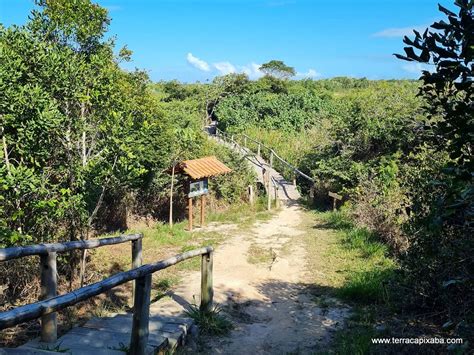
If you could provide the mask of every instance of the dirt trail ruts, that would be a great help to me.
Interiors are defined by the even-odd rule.
[[[335,330],[342,326],[344,318],[349,314],[349,308],[339,305],[322,308],[317,305],[306,264],[307,257],[304,244],[305,230],[305,212],[297,205],[283,207],[268,222],[259,222],[248,233],[229,228],[229,239],[214,252],[214,301],[221,305],[224,311],[234,322],[235,328],[228,337],[208,337],[202,338],[197,348],[188,349],[190,353],[200,352],[215,354],[241,354],[249,352],[259,354],[280,354],[295,353],[308,354],[326,348]],[[161,312],[173,315],[181,313],[186,304],[199,302],[200,275],[197,271],[187,275],[172,294],[172,300],[163,300],[151,306]],[[250,249],[255,247],[259,250],[268,250],[272,257],[259,264],[250,263],[248,259]]]

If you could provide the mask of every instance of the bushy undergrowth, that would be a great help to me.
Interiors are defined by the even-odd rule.
[[[329,207],[328,191],[338,192],[351,207],[348,213],[357,228],[366,230],[385,244],[402,265],[414,305],[421,311],[438,309],[439,321],[452,321],[459,325],[472,322],[473,289],[472,264],[474,221],[473,149],[472,145],[473,115],[473,3],[467,0],[457,0],[455,4],[455,12],[440,6],[440,10],[449,20],[434,23],[425,34],[414,32],[415,39],[405,38],[405,55],[397,55],[400,59],[432,64],[434,71],[423,71],[420,81],[392,80],[373,81],[364,79],[335,78],[326,80],[282,81],[277,90],[263,80],[247,85],[244,91],[230,97],[224,97],[217,105],[216,114],[223,127],[231,132],[245,132],[269,146],[315,180],[315,199],[319,209]],[[354,280],[354,293],[371,280],[377,283],[386,276],[382,272],[359,274]],[[299,184],[303,192],[309,192],[309,183],[299,178]],[[287,178],[292,178],[293,172],[279,166]],[[267,150],[261,152],[268,158]]]

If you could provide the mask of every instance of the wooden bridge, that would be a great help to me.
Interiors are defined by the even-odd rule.
[[[297,187],[297,176],[306,181],[310,186],[310,198],[314,198],[314,190],[315,180],[279,156],[275,150],[267,146],[261,142],[252,138],[245,134],[229,134],[214,126],[206,128],[207,132],[221,143],[230,147],[246,158],[255,171],[258,179],[264,186],[267,192],[269,209],[273,199],[277,204],[281,201],[288,204],[294,203],[301,199],[301,195]],[[281,170],[292,176],[291,182],[284,178]]]
[[[132,354],[162,353],[173,349],[183,341],[193,324],[191,318],[163,317],[150,303],[152,274],[193,257],[201,257],[201,294],[200,309],[206,311],[211,308],[213,297],[212,274],[212,263],[213,250],[210,246],[190,251],[150,264],[142,265],[142,234],[133,234],[101,239],[37,245],[0,249],[0,262],[35,255],[40,255],[41,285],[41,293],[39,302],[18,307],[0,314],[0,330],[41,317],[41,337],[15,349],[0,349],[0,354],[41,354],[63,352],[73,354],[110,354],[126,352]],[[103,280],[63,295],[57,295],[57,270],[56,266],[57,254],[69,251],[89,249],[131,241],[132,270],[118,273]],[[134,298],[133,314],[120,314],[107,318],[94,318],[82,326],[74,328],[58,339],[56,312],[114,288],[129,281],[134,281],[133,299]]]

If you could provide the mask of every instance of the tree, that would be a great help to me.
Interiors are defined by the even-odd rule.
[[[474,233],[474,158],[473,154],[474,130],[474,23],[473,11],[474,2],[470,0],[456,0],[457,14],[439,5],[439,10],[447,16],[447,21],[442,20],[434,23],[422,34],[416,30],[414,39],[404,37],[405,55],[396,54],[396,58],[433,66],[433,71],[423,70],[421,78],[422,84],[419,94],[425,98],[425,110],[429,118],[425,130],[430,133],[432,146],[439,151],[447,151],[450,159],[440,177],[430,187],[436,194],[420,190],[418,208],[414,209],[416,217],[411,226],[412,247],[408,254],[407,265],[413,280],[423,280],[422,284],[415,283],[423,298],[429,295],[439,309],[440,302],[450,312],[449,317],[458,320],[471,318],[474,289],[474,283],[472,278],[474,245],[472,237]]]
[[[211,85],[206,85],[205,89],[206,89],[205,97],[206,104],[205,108],[206,116],[206,124],[209,119],[214,120],[215,110],[220,100],[228,96],[240,94],[247,90],[250,82],[247,75],[243,73],[232,73],[214,78]]]
[[[125,49],[115,58],[113,42],[102,39],[108,23],[107,11],[86,0],[38,0],[39,9],[34,11],[29,22],[24,26],[0,27],[0,88],[2,95],[0,102],[0,140],[1,144],[0,187],[2,197],[0,201],[0,244],[4,246],[70,239],[87,238],[107,196],[125,196],[140,184],[146,173],[165,160],[157,152],[164,136],[156,103],[150,95],[148,77],[142,71],[126,72],[119,68],[118,60],[127,58],[131,53]]]
[[[471,180],[474,169],[473,149],[474,113],[474,65],[473,61],[474,53],[474,33],[473,2],[468,0],[456,0],[455,4],[460,8],[457,14],[439,5],[439,10],[448,16],[448,23],[442,20],[434,23],[423,34],[414,30],[415,38],[411,39],[405,36],[404,41],[408,46],[404,48],[406,55],[395,54],[399,59],[434,65],[434,71],[423,70],[421,78],[423,82],[420,93],[426,100],[426,111],[432,119],[433,136],[439,146],[448,150],[456,165],[452,173],[462,180]],[[441,116],[441,120],[436,119]]]
[[[259,69],[261,71],[267,75],[279,79],[289,79],[297,73],[294,68],[286,65],[283,61],[276,60],[272,60],[268,62],[261,65]]]

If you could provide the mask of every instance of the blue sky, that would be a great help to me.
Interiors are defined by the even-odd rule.
[[[97,2],[108,9],[112,20],[109,33],[117,36],[117,47],[126,45],[134,52],[133,62],[125,64],[127,69],[139,68],[147,70],[153,80],[174,79],[187,82],[202,81],[230,72],[247,72],[252,79],[262,74],[257,70],[259,65],[272,59],[278,59],[297,69],[298,77],[327,78],[338,76],[366,77],[371,79],[418,78],[420,69],[419,65],[398,61],[391,53],[403,51],[402,37],[413,28],[423,29],[442,16],[437,9],[437,2],[452,9],[454,0],[239,0],[98,0]],[[0,22],[7,26],[13,24],[24,24],[33,6],[33,0],[0,0]]]

